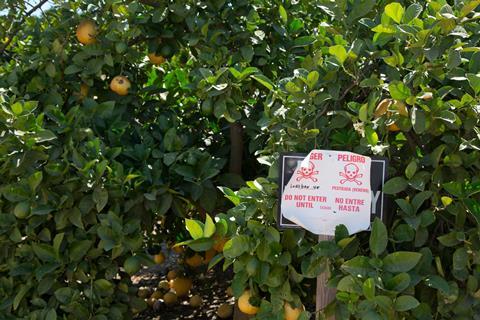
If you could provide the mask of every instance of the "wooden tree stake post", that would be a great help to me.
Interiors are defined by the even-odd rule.
[[[327,283],[330,275],[328,271],[326,271],[318,276],[317,280],[316,301],[316,311],[317,313],[325,308],[329,303],[335,299],[336,291],[335,289],[329,288],[327,287]],[[329,240],[329,241],[333,240],[334,236],[319,235],[319,241]],[[334,316],[330,317],[329,316],[329,320],[334,320]]]

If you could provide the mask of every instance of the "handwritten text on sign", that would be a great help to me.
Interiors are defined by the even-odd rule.
[[[325,150],[313,150],[304,160],[300,162],[283,191],[281,205],[281,212],[287,219],[316,234],[333,235],[337,225],[343,224],[348,228],[349,232],[353,233],[368,229],[370,222],[370,216],[372,196],[370,186],[370,174],[371,158],[349,152]]]

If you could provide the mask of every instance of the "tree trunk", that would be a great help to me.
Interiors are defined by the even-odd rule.
[[[243,130],[242,125],[238,122],[230,124],[230,142],[231,146],[229,168],[229,172],[242,176],[242,169],[243,147]]]

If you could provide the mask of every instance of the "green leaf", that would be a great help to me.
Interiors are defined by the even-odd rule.
[[[375,218],[374,222],[373,222],[369,241],[370,249],[373,254],[377,256],[381,255],[385,250],[387,246],[388,242],[388,236],[386,227],[383,223],[379,218]]]
[[[114,285],[109,281],[105,279],[97,279],[96,281],[95,279],[94,286],[100,291],[107,291],[113,289]]]
[[[362,289],[364,296],[369,300],[370,300],[374,299],[375,295],[375,282],[373,278],[368,278],[363,284]]]
[[[448,110],[442,110],[439,114],[435,115],[434,119],[440,119],[446,121],[444,122],[453,123],[457,120],[457,118],[456,114]]]
[[[45,71],[49,77],[54,78],[56,74],[56,72],[55,65],[51,63],[48,63],[45,68]]]
[[[404,101],[405,100],[411,96],[411,92],[409,88],[402,82],[398,81],[393,81],[395,82],[390,83],[388,88],[390,93],[391,97],[396,100],[400,100]]]
[[[98,212],[101,212],[105,207],[108,202],[108,192],[105,188],[101,187],[96,187],[94,190],[93,195],[93,199],[96,205],[96,208]]]
[[[419,302],[415,297],[407,295],[405,295],[398,297],[395,301],[394,306],[396,311],[403,312],[416,308],[420,303]]]
[[[91,247],[93,241],[89,240],[83,240],[81,241],[77,241],[73,243],[72,244],[70,248],[70,253],[69,255],[70,261],[76,262],[81,261]]]
[[[407,23],[418,17],[421,13],[423,9],[421,5],[417,3],[413,3],[407,8],[405,12],[404,21]]]
[[[19,102],[17,102],[12,105],[11,104],[11,109],[12,111],[15,115],[19,115],[23,112],[23,108],[21,103]]]
[[[249,242],[249,237],[245,235],[237,235],[225,243],[223,253],[225,257],[234,259],[250,249]]]
[[[426,117],[425,112],[421,109],[417,107],[414,107],[412,112],[411,115],[411,119],[414,131],[418,134],[422,134],[426,129]]]
[[[385,6],[385,14],[396,22],[396,23],[400,23],[403,17],[405,10],[403,6],[400,3],[394,2],[391,3]]]
[[[337,290],[346,292],[353,293],[357,292],[357,288],[358,286],[353,276],[349,275],[344,277],[338,282],[338,283],[336,287]]]
[[[373,10],[377,2],[374,0],[356,0],[354,1],[353,2],[353,7],[348,16],[346,20],[350,24],[356,20],[366,15]]]
[[[36,133],[35,141],[38,143],[41,143],[53,140],[57,138],[55,134],[52,131],[48,130],[42,130]]]
[[[393,26],[385,25],[380,24],[373,28],[372,27],[372,31],[377,32],[375,33],[380,33],[393,34],[397,32],[397,29],[394,27]]]
[[[303,36],[296,38],[293,43],[292,48],[309,46],[309,45],[313,44],[316,40],[316,38],[312,36]]]
[[[445,190],[454,196],[461,198],[464,196],[464,190],[463,185],[459,182],[451,181],[453,182],[444,183],[442,186]]]
[[[203,224],[199,221],[191,219],[185,219],[185,222],[186,228],[190,235],[193,239],[198,239],[202,238],[204,233],[203,228]]]
[[[441,277],[437,275],[431,275],[424,279],[425,284],[430,287],[439,290],[443,292],[443,294],[448,295],[450,294],[450,287],[447,281]]]
[[[388,255],[383,259],[384,267],[386,271],[394,273],[407,272],[414,268],[420,260],[422,256],[422,254],[415,252],[398,251]]]
[[[273,82],[270,79],[263,75],[259,74],[255,75],[250,76],[268,89],[271,90],[273,90],[274,86]]]
[[[402,292],[410,286],[411,279],[408,273],[400,273],[395,276],[387,281],[386,280],[385,287],[389,290],[398,292]]]
[[[13,309],[16,310],[26,294],[30,289],[30,286],[24,285],[20,285],[20,287],[16,289],[17,293],[13,301]]]
[[[415,196],[412,201],[412,206],[414,210],[414,212],[417,212],[426,200],[428,200],[433,194],[433,192],[429,191],[424,191],[415,195]]]
[[[467,78],[470,85],[473,89],[476,95],[480,92],[480,75],[474,74],[469,74],[471,73],[467,74]]]
[[[347,261],[342,264],[341,269],[355,277],[366,277],[368,273],[369,272],[374,269],[370,266],[369,259],[370,258],[363,256],[357,256]]]
[[[207,214],[205,223],[203,236],[207,238],[211,237],[214,233],[215,234],[216,229],[215,224],[210,216],[210,215]]]
[[[45,262],[51,262],[56,261],[57,256],[56,256],[54,248],[52,246],[45,244],[40,244],[32,243],[32,248],[36,256],[41,260]]]
[[[464,189],[465,194],[466,192],[467,197],[470,197],[480,192],[480,182],[476,182],[472,183],[469,183],[465,184]]]
[[[59,233],[54,237],[53,244],[53,248],[57,258],[61,257],[60,256],[60,249],[62,242],[64,238],[64,233]]]
[[[311,89],[315,88],[314,87],[317,83],[319,79],[319,73],[316,71],[311,71],[308,75],[307,77],[307,81],[306,82],[309,88]]]
[[[418,166],[417,162],[414,160],[412,160],[408,165],[405,170],[405,177],[406,175],[407,179],[411,179],[415,174],[417,170]]]
[[[208,268],[206,269],[210,270],[216,265],[224,258],[223,254],[219,253],[211,259],[208,265]]]
[[[70,75],[82,71],[82,68],[76,65],[69,65],[64,71],[65,75]]]
[[[337,45],[329,47],[329,53],[335,57],[342,65],[347,58],[348,56],[348,54],[345,48],[341,45]]]
[[[57,314],[55,309],[50,309],[47,313],[45,317],[45,320],[57,320]]]
[[[480,4],[480,0],[470,0],[468,1],[462,2],[465,3],[460,12],[460,18],[462,18],[473,12],[475,12],[475,8],[479,6]]]
[[[212,238],[199,238],[199,239],[183,241],[176,244],[175,243],[175,247],[186,246],[190,247],[193,251],[199,252],[203,252],[208,250],[211,249],[214,244],[215,240]]]
[[[375,130],[370,127],[371,126],[366,126],[365,129],[365,137],[366,137],[369,144],[369,145],[374,146],[376,146],[378,142],[378,135]]]
[[[284,24],[287,24],[288,21],[288,17],[287,12],[283,6],[281,5],[279,5],[279,14],[281,19]]]
[[[43,178],[43,173],[40,171],[38,171],[34,173],[28,178],[28,181],[30,188],[32,192],[35,192],[37,188],[40,184]]]
[[[386,182],[383,188],[383,192],[387,194],[395,194],[399,193],[403,191],[407,188],[408,184],[406,180],[402,177],[394,177]]]
[[[473,216],[477,223],[477,226],[480,226],[480,202],[476,201],[478,200],[470,199],[465,199],[464,202],[467,207],[469,211]]]

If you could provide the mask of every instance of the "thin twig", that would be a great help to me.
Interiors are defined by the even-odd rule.
[[[40,2],[27,12],[25,14],[22,19],[18,22],[18,26],[11,31],[7,36],[7,40],[4,44],[0,49],[0,54],[4,52],[6,48],[10,45],[13,39],[16,35],[21,29],[22,26],[26,19],[47,2],[50,0],[41,0]]]

